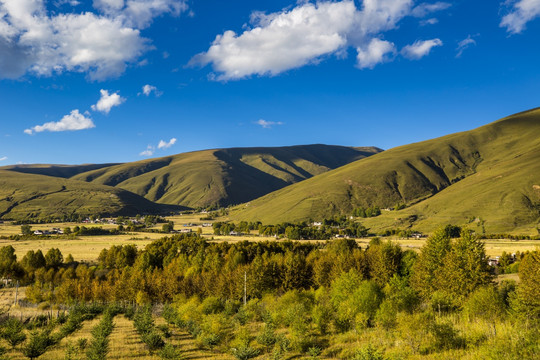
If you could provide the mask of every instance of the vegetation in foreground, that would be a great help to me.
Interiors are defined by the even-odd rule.
[[[129,246],[116,246],[103,250],[97,267],[64,262],[60,251],[50,251],[46,255],[30,252],[19,262],[10,247],[0,248],[0,274],[27,284],[26,299],[44,306],[67,306],[73,309],[66,315],[38,323],[36,319],[22,326],[13,320],[4,321],[1,332],[5,348],[14,353],[33,358],[61,347],[60,342],[96,314],[104,314],[87,342],[84,354],[89,358],[97,352],[102,359],[110,356],[108,337],[114,330],[114,318],[120,313],[133,324],[140,342],[152,356],[174,359],[186,355],[184,347],[168,340],[172,332],[188,333],[196,346],[214,357],[245,359],[254,358],[274,358],[405,359],[457,358],[470,359],[536,359],[540,354],[539,340],[540,298],[540,255],[538,251],[521,254],[519,266],[520,284],[510,281],[494,283],[492,269],[488,266],[483,243],[468,231],[449,226],[439,230],[427,240],[419,255],[410,250],[404,251],[395,244],[373,239],[366,249],[360,249],[355,241],[347,239],[334,240],[324,245],[286,242],[248,243],[208,243],[195,234],[183,234],[155,241],[141,251]],[[79,311],[77,304],[93,304],[98,311]],[[170,325],[164,326],[161,317]]]

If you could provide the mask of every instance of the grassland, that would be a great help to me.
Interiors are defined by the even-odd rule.
[[[259,220],[265,223],[277,223],[285,221],[316,220],[342,214],[351,214],[354,208],[376,206],[387,208],[405,204],[406,209],[366,221],[369,227],[381,229],[388,228],[413,228],[425,231],[432,231],[441,224],[452,223],[462,225],[474,222],[483,222],[486,231],[491,233],[508,232],[535,234],[540,218],[540,110],[536,109],[506,118],[474,130],[395,148],[355,162],[277,191],[238,207],[231,217],[238,220]]]
[[[77,214],[88,216],[97,214],[120,215],[135,215],[139,213],[161,213],[180,208],[156,204],[144,198],[125,190],[102,185],[94,184],[73,180],[33,174],[26,174],[13,171],[0,170],[0,218],[7,219],[15,219],[19,220],[40,218],[44,219],[51,218],[60,218]]]
[[[245,202],[292,184],[381,151],[376,148],[355,148],[339,146],[317,145],[270,148],[238,148],[200,151],[118,165],[78,174],[72,178],[93,183],[114,186],[136,193],[152,201],[165,204],[175,204],[191,207],[204,207],[212,205],[223,206]]]

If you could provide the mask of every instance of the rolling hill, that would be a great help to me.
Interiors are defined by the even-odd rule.
[[[130,191],[158,203],[180,205],[190,207],[224,206],[246,202],[287,186],[323,173],[359,159],[378,153],[380,149],[372,147],[359,148],[324,145],[304,145],[299,146],[264,148],[237,148],[197,151],[170,156],[104,167],[75,175],[71,179],[112,186]]]
[[[529,230],[537,228],[540,217],[540,108],[508,117],[476,129],[391,149],[274,192],[238,207],[232,214],[234,220],[259,220],[265,223],[319,219],[339,214],[350,214],[354,208],[377,206],[388,209],[402,203],[406,208],[399,211],[384,211],[380,217],[364,220],[369,226],[377,228],[411,227],[431,230],[438,225],[448,223],[483,225],[487,232],[507,231],[522,227]]]
[[[74,214],[87,215],[94,215],[98,214],[115,216],[120,215],[132,215],[148,213],[159,214],[182,209],[178,207],[174,207],[154,203],[137,195],[124,190],[102,185],[93,184],[67,179],[42,175],[22,173],[14,171],[0,170],[0,219],[7,219],[21,220],[30,219],[43,219],[60,218]]]
[[[65,178],[69,178],[81,173],[112,166],[119,164],[113,163],[108,164],[93,164],[71,165],[33,164],[11,165],[0,167],[0,170],[8,170],[22,173],[42,175]]]

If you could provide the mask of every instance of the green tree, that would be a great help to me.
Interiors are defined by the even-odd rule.
[[[162,232],[167,233],[169,233],[173,231],[174,229],[174,222],[170,221],[162,225]]]
[[[21,233],[24,235],[30,235],[34,232],[32,232],[32,227],[30,225],[26,224],[25,224],[21,226]]]
[[[436,284],[437,290],[447,293],[450,297],[454,299],[458,305],[462,304],[471,293],[479,287],[487,285],[491,283],[493,278],[490,267],[487,262],[487,257],[485,251],[484,243],[465,229],[462,233],[461,237],[452,244],[451,249],[442,259],[443,266],[435,270]]]
[[[32,272],[35,270],[46,266],[46,261],[41,250],[34,251],[30,249],[26,254],[21,261],[22,267],[28,272]]]
[[[540,251],[536,250],[527,254],[522,260],[519,266],[519,270],[520,284],[512,301],[512,306],[516,314],[524,317],[528,319],[540,319]]]
[[[44,330],[40,332],[35,332],[31,333],[30,341],[21,349],[23,354],[30,359],[34,359],[40,356],[46,352],[48,347],[53,344],[52,343],[48,330]]]
[[[52,248],[47,251],[47,252],[45,256],[46,266],[50,268],[58,268],[63,262],[63,256],[61,252],[58,248]]]
[[[439,288],[435,274],[439,268],[443,268],[444,264],[443,260],[451,247],[451,241],[446,227],[437,230],[432,236],[428,238],[412,268],[411,285],[424,299],[429,299],[432,293]]]
[[[0,333],[0,337],[3,339],[13,348],[24,341],[27,338],[24,332],[24,327],[22,323],[15,318],[9,318],[3,325],[3,327]]]
[[[17,258],[15,254],[15,249],[11,245],[0,247],[0,276],[3,277],[14,276],[16,271],[16,264]]]

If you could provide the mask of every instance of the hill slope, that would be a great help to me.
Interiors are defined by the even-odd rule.
[[[399,147],[350,164],[272,193],[240,207],[232,216],[236,219],[260,220],[266,223],[318,219],[338,214],[350,214],[355,207],[377,206],[385,208],[401,204],[408,205],[407,209],[385,213],[379,218],[367,220],[367,224],[382,227],[423,226],[430,229],[439,224],[448,222],[461,223],[481,219],[489,231],[503,231],[524,225],[534,228],[540,219],[540,131],[540,110],[536,109],[508,117],[477,129],[422,142]]]
[[[124,190],[101,185],[91,184],[83,182],[41,175],[20,173],[13,171],[0,170],[0,218],[19,220],[41,218],[41,219],[60,218],[65,215],[69,216],[73,214],[88,215],[132,215],[148,213],[156,214],[173,210],[173,207],[155,204],[137,195]]]
[[[69,178],[81,173],[108,167],[119,164],[115,163],[111,163],[109,164],[94,164],[72,165],[62,165],[40,164],[7,165],[9,166],[0,167],[0,170],[9,170],[24,173],[42,175],[65,178]]]
[[[307,145],[301,146],[266,148],[236,148],[200,151],[112,166],[78,174],[73,179],[122,188],[145,197],[149,200],[165,204],[177,204],[190,207],[204,207],[213,205],[224,206],[246,202],[292,184],[381,151],[376,148],[358,148],[323,145]]]

